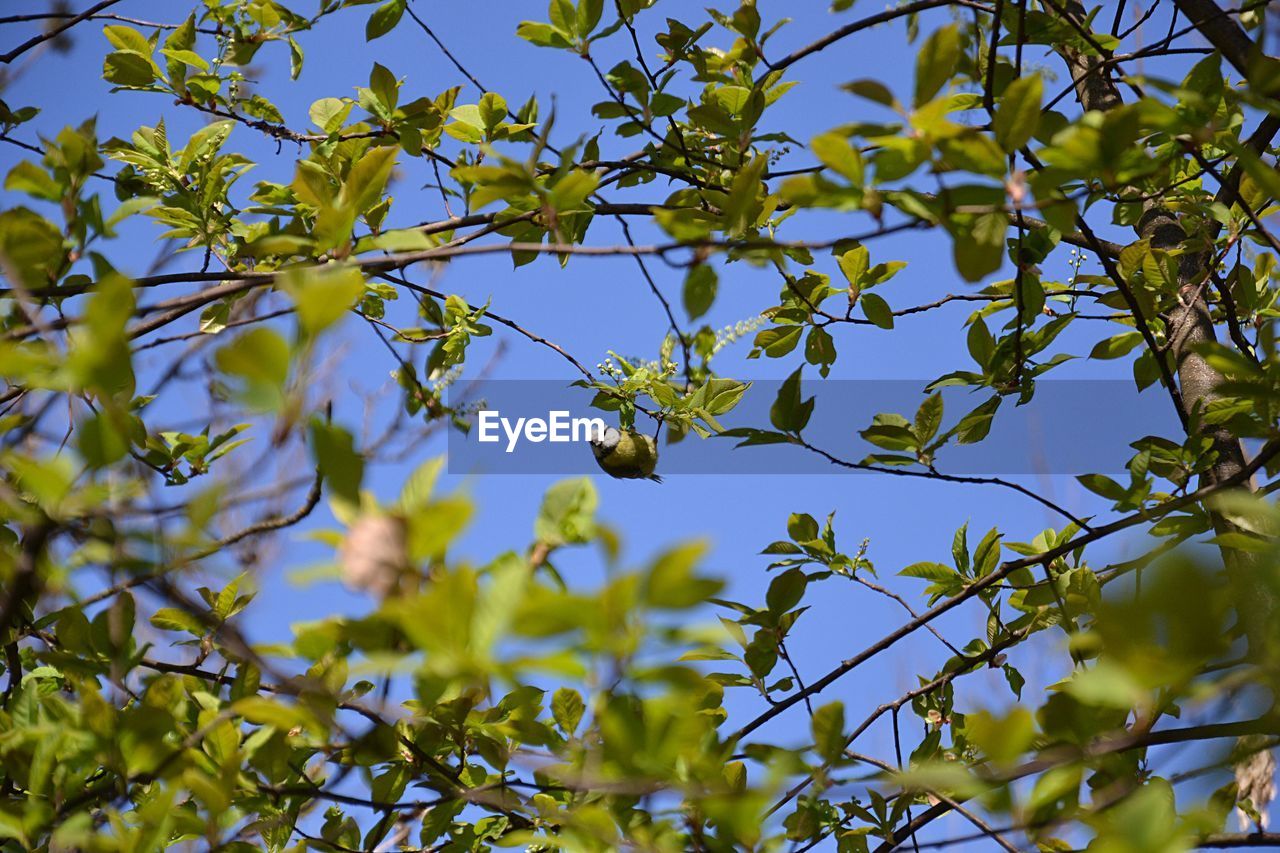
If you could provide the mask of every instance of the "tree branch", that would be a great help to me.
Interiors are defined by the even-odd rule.
[[[1197,503],[1214,494],[1247,481],[1255,471],[1280,454],[1280,441],[1273,441],[1264,446],[1257,456],[1231,478],[1221,482],[1206,484],[1192,492],[1157,505],[1131,514],[1106,525],[1095,528],[1041,554],[1006,562],[987,576],[974,582],[963,591],[941,602],[840,664],[808,687],[776,703],[728,736],[728,741],[738,741],[803,700],[807,696],[820,692],[868,660],[889,648],[924,625],[998,583],[1015,571],[1052,561],[1081,547],[1142,523],[1153,521],[1179,509]]]
[[[97,13],[121,1],[119,0],[102,0],[83,12],[71,18],[65,23],[33,37],[7,53],[0,55],[0,63],[9,64],[20,55],[45,42],[55,38],[76,25],[88,19]]]

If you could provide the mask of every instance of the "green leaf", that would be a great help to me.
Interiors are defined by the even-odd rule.
[[[278,730],[286,732],[296,727],[309,727],[316,724],[312,715],[302,707],[289,704],[262,696],[249,696],[235,702],[233,706],[234,711],[248,721],[255,724],[272,726]]]
[[[152,207],[157,201],[154,197],[144,196],[139,196],[121,202],[104,223],[108,229],[112,229],[127,218]],[[114,231],[107,236],[115,236]]]
[[[667,609],[687,609],[701,604],[720,590],[723,585],[719,581],[695,576],[693,569],[707,549],[704,543],[696,541],[664,551],[655,561],[648,575],[643,597],[651,607]]]
[[[305,336],[313,337],[335,323],[348,312],[363,295],[365,291],[364,277],[359,268],[354,266],[335,266],[337,267],[299,268],[289,271],[282,276],[281,287],[294,300],[300,329]]]
[[[967,234],[962,231],[954,237],[954,257],[957,269],[967,281],[974,282],[999,269],[1004,259],[1005,239],[1009,224],[1007,214],[1001,211],[977,215],[969,225]]]
[[[577,30],[578,17],[573,0],[549,0],[548,13],[551,24],[563,32],[576,36],[580,35]]]
[[[935,393],[926,398],[917,411],[914,422],[914,430],[922,446],[928,444],[937,433],[943,417],[944,404],[941,394]]]
[[[304,53],[302,48],[292,36],[287,40],[290,48],[290,76],[292,80],[297,80],[301,73],[304,61]]]
[[[852,81],[841,86],[841,88],[850,93],[890,108],[896,107],[897,100],[888,87],[880,81],[871,79],[865,79]]]
[[[428,505],[434,491],[436,483],[445,463],[445,457],[437,457],[428,460],[421,465],[406,479],[394,508],[398,513],[409,515],[424,510]]]
[[[1006,153],[1013,153],[1026,145],[1034,135],[1040,121],[1043,84],[1039,73],[1022,77],[1009,84],[1001,98],[991,124],[997,141]]]
[[[310,424],[311,448],[316,465],[334,497],[352,506],[358,506],[360,501],[359,491],[364,471],[364,459],[354,448],[354,439],[347,430],[315,417]]]
[[[788,534],[794,542],[806,543],[817,540],[819,535],[819,525],[815,518],[807,513],[794,513],[789,516],[787,526]]]
[[[372,41],[391,31],[399,22],[406,8],[406,0],[388,0],[372,13],[366,24],[365,35],[367,41]]]
[[[370,74],[369,91],[377,102],[368,106],[373,106],[375,114],[380,114],[384,119],[389,119],[398,102],[399,82],[391,71],[380,63],[375,62]],[[366,103],[362,98],[362,106]]]
[[[103,28],[103,32],[109,42],[117,49],[133,51],[148,57],[152,52],[152,45],[146,37],[134,28],[124,25],[108,25]]]
[[[207,73],[210,69],[209,63],[203,57],[191,50],[173,49],[166,48],[161,52],[165,57],[188,66],[196,68],[203,73]]]
[[[954,429],[959,444],[969,444],[978,442],[985,438],[990,430],[995,413],[1001,404],[1002,398],[998,394],[981,404],[961,419]]]
[[[156,79],[155,66],[149,58],[132,51],[118,51],[107,55],[104,61],[103,77],[109,82],[123,87],[149,87]]]
[[[989,364],[996,347],[996,342],[986,324],[981,317],[974,319],[967,334],[967,347],[971,356],[978,365],[985,369]]]
[[[487,131],[491,131],[506,119],[508,111],[506,101],[497,93],[485,92],[476,106],[482,123],[482,127]]]
[[[566,736],[572,736],[584,716],[585,708],[585,703],[581,695],[578,691],[568,687],[561,687],[554,692],[552,699],[551,707],[553,718],[557,725]]]
[[[1022,690],[1025,685],[1025,679],[1022,675],[1019,670],[1008,664],[1004,664],[1002,668],[1008,684],[1016,699],[1020,699]]]
[[[895,451],[908,451],[915,452],[921,447],[915,431],[911,429],[906,419],[898,415],[881,413],[875,416],[872,425],[858,433],[863,439],[883,449]]]
[[[768,163],[768,158],[764,156],[756,156],[735,174],[728,197],[723,204],[724,229],[726,234],[735,235],[743,233],[750,228],[756,220],[760,206],[759,196],[763,194],[763,176]]]
[[[589,36],[598,24],[603,14],[604,0],[578,0],[577,6],[576,25],[577,32],[580,37],[585,39]]]
[[[1001,541],[1002,537],[997,528],[992,528],[983,538],[975,549],[973,556],[973,577],[981,578],[991,573],[998,565],[1001,552]]]
[[[1116,501],[1124,499],[1128,492],[1126,488],[1107,476],[1095,473],[1082,475],[1076,478],[1085,488],[1103,497]]]
[[[399,148],[389,146],[370,149],[353,165],[344,182],[338,198],[338,206],[349,207],[358,214],[364,213],[378,203],[381,198],[394,165]]]
[[[838,262],[839,267],[856,294],[866,283],[866,279],[870,264],[869,251],[864,245],[859,244],[840,255]]]
[[[705,391],[703,408],[712,415],[720,415],[732,410],[742,398],[751,384],[721,377],[710,378],[700,391]]]
[[[150,624],[158,629],[172,631],[183,631],[198,637],[203,636],[207,631],[202,621],[194,615],[176,608],[162,608],[150,617]]]
[[[831,762],[838,760],[842,756],[845,745],[845,736],[844,732],[845,716],[843,702],[836,701],[820,707],[814,711],[811,724],[815,750],[824,761]]]
[[[577,544],[590,541],[596,534],[595,517],[598,501],[595,486],[589,477],[559,481],[547,490],[534,526],[534,535],[538,541],[553,547],[568,544]]]
[[[718,276],[714,268],[708,264],[700,264],[692,266],[685,278],[683,292],[683,304],[691,320],[697,319],[705,314],[714,302],[718,284]]]
[[[1077,670],[1062,687],[1066,692],[1084,704],[1121,710],[1127,710],[1142,702],[1145,694],[1140,684],[1120,665],[1112,661],[1104,660],[1089,668]]]
[[[902,576],[918,578],[934,581],[946,581],[956,577],[957,573],[954,568],[935,562],[917,562],[902,569],[898,574]]]
[[[575,169],[555,184],[548,194],[548,201],[558,213],[572,213],[591,209],[586,199],[598,188],[599,180],[594,173]]]
[[[984,711],[965,715],[966,733],[972,741],[990,760],[999,764],[1010,764],[1030,747],[1035,734],[1035,724],[1030,710],[1023,708],[1014,708],[1006,716],[998,717]]]
[[[51,278],[60,267],[65,256],[62,233],[55,225],[26,207],[13,207],[0,213],[0,250],[6,261],[28,287],[41,287],[51,283]],[[11,270],[5,269],[6,276]]]
[[[864,166],[861,154],[853,148],[845,137],[837,133],[826,133],[813,138],[810,146],[814,154],[826,165],[847,179],[855,186],[861,186],[864,181]]]
[[[34,197],[48,201],[59,201],[66,191],[49,173],[30,161],[20,161],[7,175],[4,184],[4,190],[25,193]]]
[[[750,101],[751,89],[743,86],[724,86],[715,91],[716,101],[729,113],[733,115],[739,115]]]
[[[314,124],[328,134],[335,133],[340,130],[351,110],[354,105],[352,102],[336,98],[324,98],[314,102],[311,106],[309,112],[309,117]]]
[[[814,399],[801,400],[801,376],[803,368],[797,368],[782,384],[770,411],[770,420],[774,427],[784,432],[795,433],[802,431],[809,420],[814,407]]]
[[[473,507],[470,501],[462,497],[448,496],[432,503],[426,511],[413,514],[409,519],[409,555],[412,560],[436,559],[441,557],[457,536],[464,530],[472,515]]]
[[[289,370],[289,347],[280,335],[271,328],[258,327],[240,335],[215,353],[215,363],[222,372],[241,378],[245,383],[243,391],[245,402],[254,408],[266,411],[276,409],[282,404],[284,389]]]
[[[123,459],[128,450],[128,443],[112,423],[110,418],[106,412],[101,412],[89,418],[80,424],[77,430],[77,446],[86,463],[92,468],[103,468]]]
[[[867,319],[880,328],[888,330],[894,328],[894,318],[892,310],[884,299],[875,293],[862,293],[858,300]]]
[[[1142,334],[1137,331],[1127,332],[1099,341],[1090,352],[1089,358],[1102,360],[1119,358],[1126,355],[1142,342]]]
[[[917,57],[914,105],[919,107],[932,99],[954,74],[961,55],[961,36],[957,25],[947,25],[932,33],[922,47]]]
[[[789,325],[765,329],[758,332],[754,341],[755,346],[761,349],[768,357],[777,358],[784,356],[794,350],[800,341],[803,331],[801,326]]]
[[[113,273],[98,283],[88,304],[82,334],[74,338],[68,359],[68,365],[79,382],[102,393],[124,399],[132,396],[135,384],[125,326],[133,312],[134,294],[131,282]],[[12,263],[15,255],[10,254],[8,260]]]
[[[969,562],[970,558],[967,541],[968,520],[953,534],[952,553],[954,564],[961,573],[967,573],[969,569]]]
[[[768,609],[775,614],[785,613],[797,605],[803,597],[808,582],[807,577],[803,571],[797,568],[793,568],[775,577],[768,588],[766,599]]]
[[[562,31],[551,25],[546,23],[530,21],[523,21],[518,26],[516,32],[518,36],[540,47],[561,48],[567,48],[571,46],[571,37]]]
[[[820,366],[820,373],[825,377],[828,373],[837,356],[834,340],[824,327],[814,326],[810,330],[806,340],[805,355],[807,363]]]

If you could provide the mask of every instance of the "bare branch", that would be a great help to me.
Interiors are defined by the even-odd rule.
[[[102,0],[83,12],[69,19],[65,23],[33,37],[7,53],[0,55],[0,63],[9,64],[20,55],[41,44],[57,37],[71,28],[105,9],[117,3],[121,0]]]
[[[998,583],[1017,570],[1032,567],[1056,559],[1081,547],[1142,523],[1155,520],[1184,507],[1198,503],[1213,494],[1246,483],[1255,471],[1280,454],[1280,442],[1270,442],[1236,475],[1224,481],[1204,485],[1192,492],[1124,517],[1104,526],[1097,527],[1041,554],[1007,562],[988,575],[974,582],[963,591],[936,605],[845,661],[801,691],[780,701],[729,735],[728,739],[737,741],[787,710],[810,695],[820,692],[868,660],[891,647],[929,622]]]

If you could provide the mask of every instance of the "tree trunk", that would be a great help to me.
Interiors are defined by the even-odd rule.
[[[1197,428],[1195,414],[1215,398],[1223,377],[1197,350],[1198,345],[1216,341],[1216,333],[1205,293],[1212,253],[1198,252],[1181,255],[1178,273],[1179,305],[1166,316],[1168,349],[1178,381],[1183,419],[1189,430]],[[1237,591],[1240,627],[1247,638],[1251,652],[1259,653],[1269,637],[1268,625],[1275,608],[1272,593],[1261,574],[1264,568],[1252,553],[1222,547],[1223,561]],[[1078,102],[1086,111],[1106,111],[1121,105],[1122,99],[1100,57],[1085,55],[1063,44],[1057,48],[1073,77]],[[1220,14],[1211,0],[1178,0],[1179,8],[1200,27],[1201,31],[1241,72],[1253,45],[1231,20]],[[1135,228],[1139,238],[1147,240],[1152,248],[1170,250],[1181,247],[1188,236],[1175,214],[1155,201],[1149,201]],[[1241,441],[1224,426],[1208,430],[1216,460],[1201,476],[1201,485],[1214,484],[1239,474],[1247,462]],[[1069,0],[1064,9],[1081,28],[1087,18],[1078,0]],[[1218,534],[1234,529],[1232,524],[1218,513],[1211,513]],[[1152,353],[1155,358],[1165,358],[1164,353]]]

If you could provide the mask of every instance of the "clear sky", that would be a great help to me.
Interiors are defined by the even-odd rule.
[[[626,563],[638,564],[674,541],[702,537],[711,543],[707,569],[730,580],[729,598],[759,603],[769,582],[760,548],[783,535],[789,512],[836,513],[837,539],[848,553],[869,536],[869,555],[891,587],[922,608],[921,582],[893,577],[901,567],[920,560],[949,561],[951,535],[967,520],[975,540],[995,524],[1013,541],[1027,541],[1047,525],[1062,526],[1042,506],[1007,490],[869,475],[682,475],[673,471],[662,485],[594,477],[601,499],[601,518],[623,532]],[[666,331],[666,317],[632,259],[576,258],[564,270],[548,256],[514,272],[508,259],[494,256],[458,259],[440,273],[434,287],[492,307],[565,348],[586,365],[602,361],[608,349],[653,359]],[[586,65],[569,53],[535,48],[513,34],[521,18],[546,19],[542,2],[417,3],[413,5],[470,72],[515,107],[536,93],[545,115],[554,101],[559,144],[602,128],[589,109],[606,96]],[[335,14],[298,39],[307,55],[300,80],[289,82],[287,47],[271,44],[260,53],[252,74],[294,127],[304,127],[312,100],[355,94],[376,58],[403,79],[407,97],[434,96],[449,85],[465,84],[458,103],[474,103],[479,95],[408,17],[394,33],[367,46],[362,35],[370,5]],[[199,126],[201,119],[161,96],[143,93],[108,94],[99,72],[107,45],[96,26],[83,26],[69,55],[45,54],[2,95],[11,107],[43,104],[44,114],[14,134],[27,142],[96,114],[103,139],[164,118],[175,141]],[[874,76],[909,92],[915,53],[898,24],[863,32],[794,66],[787,75],[801,82],[770,112],[769,124],[802,141],[842,123],[886,117],[879,109],[838,89],[847,80]],[[927,380],[971,364],[964,344],[964,304],[900,320],[893,333],[861,325],[835,330],[839,352],[833,378]],[[306,526],[289,532],[285,550],[258,569],[261,601],[247,612],[249,636],[264,641],[288,639],[289,625],[337,612],[359,613],[372,603],[328,581],[297,587],[288,572],[328,556],[306,537],[306,529],[333,525],[323,504]],[[788,644],[804,677],[817,677],[903,622],[901,606],[860,587],[828,584]],[[442,487],[472,493],[480,509],[456,553],[481,563],[508,548],[526,548],[542,493],[558,477],[449,474]],[[825,691],[822,699],[843,699],[852,720],[916,685],[916,674],[932,675],[949,654],[935,638],[921,632]],[[952,270],[949,244],[935,236],[914,232],[870,244],[873,260],[906,259],[910,264],[883,292],[896,308],[928,302],[948,294],[974,291]],[[335,419],[359,430],[366,415],[362,391],[383,388],[394,363],[367,327],[352,321],[339,334],[341,357],[329,386],[335,397]],[[468,377],[488,363],[491,377],[574,380],[572,368],[555,353],[501,331],[468,354]],[[750,318],[773,303],[779,280],[738,265],[721,268],[720,298],[705,321],[717,328]],[[392,222],[405,225],[444,217],[426,161],[404,159],[393,186]],[[760,0],[766,23],[788,13],[798,19],[775,36],[773,51],[780,54],[813,40],[838,24],[825,3]],[[240,188],[260,179],[289,180],[296,152],[237,126],[228,146],[259,160]],[[750,340],[737,343],[716,360],[718,373],[740,379],[782,379],[801,361],[800,351],[780,361],[746,359]],[[397,462],[373,467],[366,485],[390,499],[415,465],[445,450],[438,432]],[[869,230],[867,216],[830,214],[789,222],[782,238],[828,238]],[[156,227],[138,220],[110,253],[125,269],[140,275],[156,251]],[[1094,499],[1068,476],[1015,477],[1079,514],[1099,511]],[[965,678],[958,705],[967,710],[1004,704],[1011,697],[998,671]],[[602,561],[590,550],[559,555],[555,563],[570,583],[595,583]],[[165,0],[126,0],[116,12],[159,21],[176,21],[191,4]],[[642,42],[653,56],[652,28],[668,14],[701,21],[703,3],[667,1],[642,17]],[[956,646],[986,634],[979,612],[961,608],[939,625]],[[1084,356],[1095,339],[1121,330],[1080,322],[1062,341],[1061,349]],[[1128,363],[1079,361],[1054,375],[1126,378]],[[1062,658],[1027,648],[1013,661],[1029,676],[1029,690],[1051,675],[1043,661]],[[799,712],[770,724],[763,736],[782,743],[804,737],[808,723]],[[879,726],[863,736],[856,748],[888,758],[893,754],[889,728]],[[657,284],[678,309],[682,274],[654,263]],[[306,473],[305,460],[292,455],[262,469],[264,479]],[[597,47],[603,68],[629,56],[630,46],[622,35]],[[868,451],[854,435],[866,422],[849,422],[847,445],[826,449],[855,460]],[[617,197],[626,201],[660,201],[671,189],[659,181]],[[587,240],[599,246],[622,242],[615,226],[601,217]],[[604,156],[628,154],[639,144],[605,134],[600,141]],[[1061,64],[1033,49],[1026,61],[1049,68],[1063,85]],[[375,423],[398,402],[393,388],[372,409]],[[17,44],[29,30],[0,27],[0,45]],[[5,13],[41,10],[46,3],[8,0]],[[24,153],[0,145],[0,165],[6,172]],[[1084,411],[1074,434],[1087,443],[1092,412]],[[176,260],[169,269],[193,269],[201,260],[193,254]],[[748,712],[761,701],[740,692],[733,703]],[[1055,259],[1045,279],[1065,278],[1065,264]],[[643,225],[634,231],[638,243],[661,238]],[[815,267],[835,274],[833,258],[819,255]],[[164,349],[148,352],[149,371],[162,361]],[[929,11],[921,29],[950,13]],[[4,206],[31,201],[0,193]],[[1126,243],[1125,234],[1110,227],[1103,235]],[[267,441],[239,451],[255,458]],[[939,831],[961,834],[962,825],[947,823]],[[309,13],[315,0],[290,4]],[[800,154],[785,165],[809,165]]]

